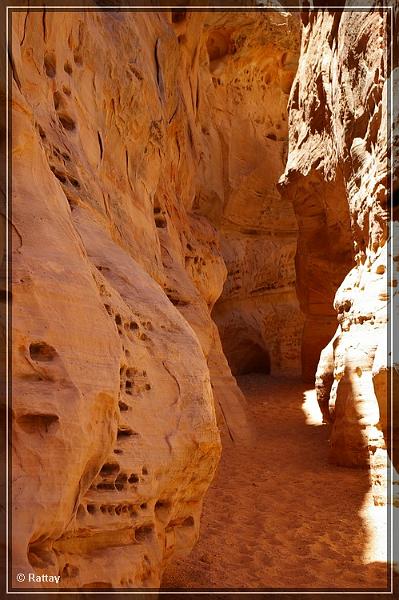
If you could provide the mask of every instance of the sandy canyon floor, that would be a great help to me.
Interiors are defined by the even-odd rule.
[[[387,506],[375,506],[367,472],[330,465],[327,460],[329,427],[322,424],[314,392],[301,382],[260,375],[249,375],[240,378],[239,383],[248,401],[248,409],[254,432],[253,443],[247,447],[225,444],[219,471],[205,499],[200,539],[190,556],[174,564],[165,574],[162,588],[243,589],[305,589],[328,588],[385,589],[387,579],[386,554]]]

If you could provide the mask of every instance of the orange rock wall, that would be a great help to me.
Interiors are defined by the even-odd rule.
[[[220,332],[224,352],[235,375],[256,370],[275,374],[296,375],[300,374],[300,347],[303,319],[295,293],[295,257],[297,237],[297,225],[292,204],[278,192],[277,183],[285,164],[288,146],[288,127],[287,100],[297,66],[299,42],[299,16],[276,13],[241,17],[225,13],[216,18],[208,35],[207,45],[212,79],[212,127],[208,127],[211,146],[215,137],[221,147],[221,162],[217,185],[212,193],[202,187],[196,199],[199,210],[215,224],[221,235],[221,250],[228,272],[223,292],[212,313]],[[214,156],[217,152],[209,146]]]
[[[214,315],[223,333],[231,317],[238,333],[251,328],[250,338],[269,353],[272,370],[298,369],[302,321],[293,288],[296,227],[291,205],[281,199],[275,185],[283,169],[287,134],[286,101],[296,65],[299,21],[288,16],[204,13],[14,12],[12,25],[13,175],[12,208],[13,260],[13,492],[14,526],[13,567],[16,572],[60,574],[64,588],[157,587],[167,561],[190,550],[198,536],[202,499],[214,475],[220,453],[219,425],[235,443],[244,443],[249,434],[243,397],[229,369],[211,313],[229,279]],[[260,340],[253,336],[261,323]],[[261,256],[253,243],[260,240]]]

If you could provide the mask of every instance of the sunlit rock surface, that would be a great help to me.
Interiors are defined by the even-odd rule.
[[[298,372],[302,318],[294,292],[295,219],[291,204],[281,198],[275,184],[283,169],[287,146],[287,98],[296,67],[299,45],[299,19],[291,16],[205,13],[47,12],[14,13],[12,43],[13,131],[13,376],[13,487],[14,529],[13,567],[16,572],[60,574],[65,588],[157,587],[168,559],[188,553],[198,536],[202,500],[215,472],[220,453],[219,425],[230,442],[243,443],[252,435],[245,416],[245,402],[228,365],[211,313],[229,279],[215,313],[231,367],[256,360],[262,370]],[[234,327],[234,344],[225,330],[231,319]]]
[[[292,199],[298,221],[297,288],[301,307],[306,316],[302,348],[304,374],[312,377],[323,347],[316,378],[319,401],[326,420],[334,419],[331,440],[331,460],[343,465],[360,466],[385,460],[378,449],[384,446],[382,431],[386,427],[387,329],[389,286],[396,289],[398,279],[393,271],[387,280],[387,264],[390,260],[389,228],[387,222],[387,97],[390,83],[387,68],[387,11],[337,12],[323,10],[304,14],[301,53],[297,75],[290,97],[290,149],[282,188]],[[338,328],[334,313],[338,316]]]

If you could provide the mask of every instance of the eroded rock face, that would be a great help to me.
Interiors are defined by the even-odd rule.
[[[210,316],[228,275],[230,281],[215,313],[222,330],[232,312],[238,335],[241,329],[262,325],[259,343],[252,333],[248,340],[268,352],[272,372],[286,366],[297,370],[301,318],[293,291],[296,224],[289,203],[281,201],[275,185],[283,165],[287,131],[285,107],[296,61],[298,22],[287,16],[176,13],[14,13],[12,26],[13,88],[13,312],[14,524],[13,568],[18,572],[61,574],[63,587],[157,587],[167,560],[190,550],[197,537],[202,500],[214,474],[221,450],[215,411],[231,439],[242,444],[250,433],[246,423],[243,399],[224,356],[217,328]],[[261,212],[262,196],[267,198],[266,214]],[[256,251],[254,241],[261,243],[263,257]],[[242,280],[240,291],[234,288],[237,275]]]
[[[15,418],[14,505],[16,517],[14,559],[15,571],[61,573],[64,587],[156,587],[167,557],[189,550],[197,537],[202,498],[214,474],[220,451],[207,358],[218,334],[209,317],[209,308],[220,294],[226,274],[215,231],[204,219],[188,215],[195,160],[187,133],[187,114],[175,76],[181,52],[168,20],[153,15],[105,14],[34,14],[14,16],[14,43],[13,199],[14,245],[13,294],[15,298],[13,404]],[[191,256],[200,257],[201,264],[192,278]],[[185,160],[179,171],[178,137]]]
[[[332,338],[321,354],[316,379],[320,404],[326,419],[334,412],[334,422],[331,440],[331,459],[339,464],[355,466],[369,465],[371,456],[378,463],[383,440],[380,428],[384,429],[384,406],[386,402],[387,352],[387,272],[389,240],[387,205],[387,132],[386,97],[389,87],[387,67],[387,11],[339,12],[320,10],[304,14],[301,59],[290,99],[290,148],[283,187],[292,199],[298,220],[297,290],[306,319],[302,348],[304,369],[311,376],[324,345]],[[332,299],[338,318],[338,330],[332,316]],[[392,273],[389,284],[395,288],[398,280]]]

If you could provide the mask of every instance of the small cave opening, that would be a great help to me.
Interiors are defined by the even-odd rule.
[[[257,342],[247,339],[240,339],[236,346],[228,348],[224,348],[225,355],[229,364],[231,371],[234,376],[238,376],[252,374],[256,373],[261,374],[270,375],[271,371],[271,361],[269,352]]]
[[[256,373],[270,374],[270,357],[268,353],[258,345],[250,342],[246,347],[243,353],[240,364],[234,374],[241,375]]]

